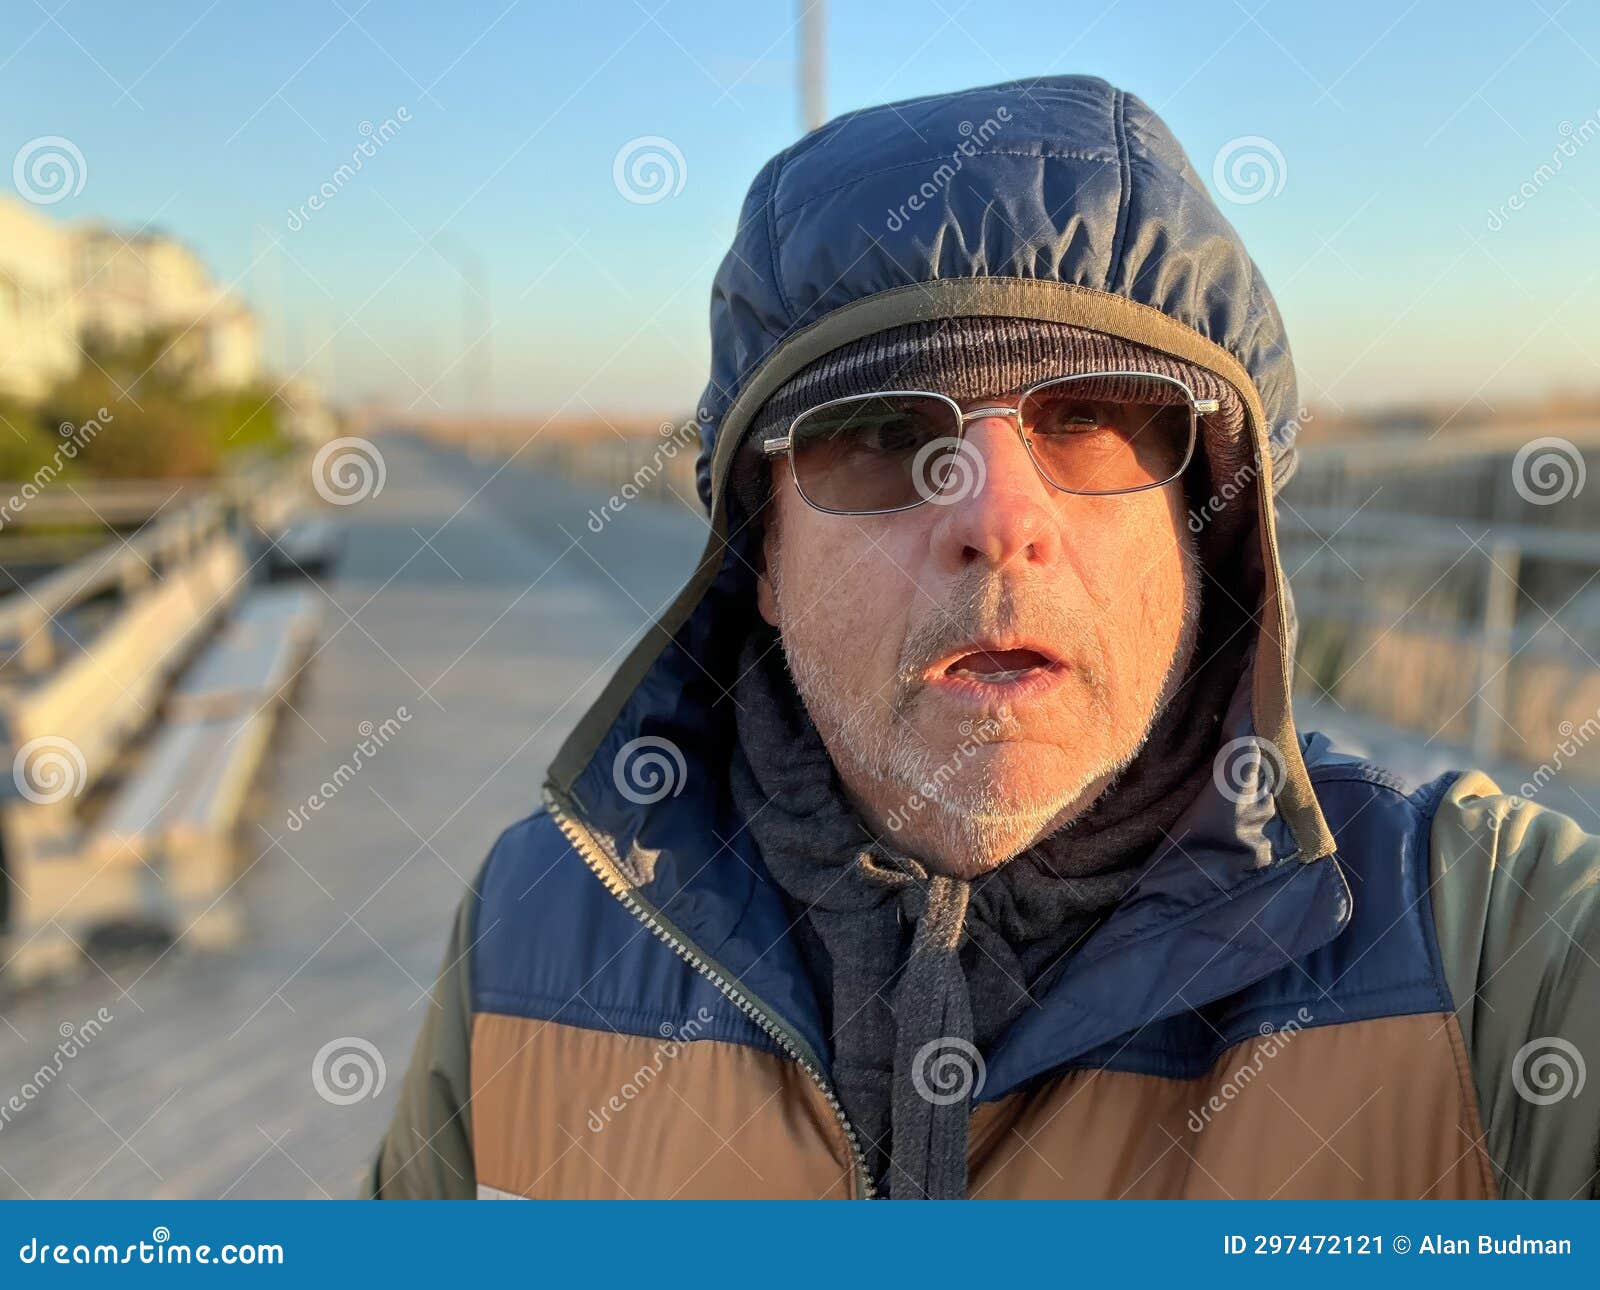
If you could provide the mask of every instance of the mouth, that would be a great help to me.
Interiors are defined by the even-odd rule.
[[[1007,640],[980,640],[965,643],[929,667],[924,674],[924,680],[939,690],[961,697],[982,701],[1002,698],[1008,701],[1041,693],[1052,687],[1069,672],[1067,665],[1039,642]]]

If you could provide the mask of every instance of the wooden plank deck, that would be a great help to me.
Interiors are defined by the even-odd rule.
[[[690,568],[700,543],[696,524],[651,503],[636,502],[597,536],[585,527],[587,512],[606,498],[513,466],[504,471],[404,439],[381,438],[389,478],[381,495],[333,513],[349,534],[338,579],[327,586],[320,649],[283,720],[253,823],[244,835],[246,944],[232,952],[102,950],[79,979],[0,999],[0,1109],[16,1091],[24,1109],[0,1118],[0,1196],[339,1196],[351,1194],[394,1104],[454,907],[498,831],[536,806],[544,768],[560,739],[604,683],[621,650]],[[312,1062],[327,1043],[352,1036],[376,1047],[386,1070],[382,1093],[346,1106],[324,1101],[313,1084]],[[75,1055],[62,1056],[64,1025],[78,1037]]]

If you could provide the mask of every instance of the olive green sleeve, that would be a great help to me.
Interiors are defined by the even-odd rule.
[[[478,896],[472,891],[462,903],[401,1092],[398,1107],[367,1180],[367,1196],[382,1199],[473,1199],[476,1195],[470,1119],[470,1030],[471,1026],[470,959]]]
[[[1501,790],[1486,774],[1465,772],[1447,791],[1434,820],[1431,843],[1432,899],[1443,964],[1461,1025],[1482,1115],[1486,1146],[1505,1198],[1580,1198],[1600,1196],[1600,841],[1567,817]]]

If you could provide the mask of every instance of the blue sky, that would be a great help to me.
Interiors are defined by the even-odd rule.
[[[268,317],[268,355],[320,376],[346,397],[379,397],[425,409],[473,401],[484,363],[459,361],[465,332],[480,320],[458,270],[428,244],[435,233],[458,266],[482,265],[490,285],[493,404],[500,409],[688,410],[705,378],[708,289],[747,183],[765,158],[796,137],[794,4],[719,0],[461,0],[455,4],[304,0],[143,3],[13,0],[0,13],[0,162],[40,135],[69,138],[85,158],[83,191],[47,208],[51,218],[100,217],[137,228],[150,222],[189,241]],[[1205,176],[1229,140],[1263,135],[1285,158],[1282,191],[1252,204],[1224,204],[1274,288],[1289,325],[1307,396],[1353,407],[1406,397],[1503,399],[1559,387],[1600,390],[1594,233],[1600,226],[1600,16],[1593,5],[1534,0],[1306,4],[1284,1],[1076,4],[1038,0],[833,0],[828,9],[828,110],[1037,73],[1087,71],[1126,85],[1165,116]],[[681,192],[651,204],[624,201],[612,179],[617,150],[642,135],[668,138],[683,157]],[[403,108],[409,117],[324,208],[291,230],[291,217],[376,126]],[[1527,181],[1534,192],[1492,230],[1490,217]],[[1565,138],[1574,141],[1558,175],[1533,181]]]

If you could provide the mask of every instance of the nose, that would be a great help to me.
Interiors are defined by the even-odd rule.
[[[1047,564],[1059,555],[1061,540],[1052,487],[1039,475],[1011,417],[995,416],[969,422],[962,450],[968,459],[951,468],[957,472],[945,494],[955,500],[932,505],[939,513],[932,536],[933,554],[943,568],[958,573],[980,561],[997,568],[1015,562]]]

